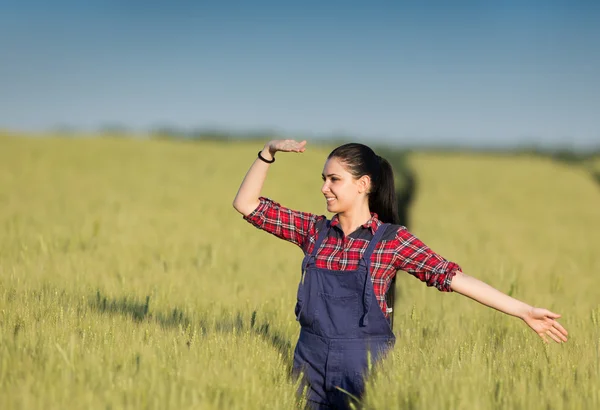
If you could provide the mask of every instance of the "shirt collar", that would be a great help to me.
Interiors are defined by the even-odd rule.
[[[377,229],[382,223],[378,218],[378,217],[377,213],[371,212],[371,218],[363,224],[362,223],[361,227],[366,229],[370,229],[371,233],[374,235]],[[340,222],[339,221],[338,214],[335,214],[332,219],[331,222],[331,227],[334,227],[339,226]]]

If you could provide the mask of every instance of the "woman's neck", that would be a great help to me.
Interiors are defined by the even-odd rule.
[[[347,211],[342,213],[338,213],[338,219],[342,230],[345,236],[349,235],[356,230],[362,225],[366,223],[371,217],[371,213],[367,205],[359,209]]]

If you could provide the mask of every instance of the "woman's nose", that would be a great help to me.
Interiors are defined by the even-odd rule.
[[[329,190],[327,182],[324,182],[321,189],[321,192],[324,194],[328,192],[329,192]]]

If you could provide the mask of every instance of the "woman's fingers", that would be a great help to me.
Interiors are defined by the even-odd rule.
[[[293,141],[293,146],[292,151],[297,152],[303,152],[305,149],[306,141],[299,142]]]
[[[307,142],[308,141],[304,140],[299,143],[299,152],[304,152],[306,148],[305,147]]]
[[[566,342],[567,340],[566,334],[565,334],[555,327],[554,326],[550,328],[549,331],[557,337],[563,342]]]
[[[555,342],[560,343],[561,343],[561,339],[550,330],[547,330],[546,332],[546,336],[547,335],[555,341]]]
[[[557,319],[561,317],[561,315],[550,311],[549,310],[545,310],[545,315],[553,319]]]
[[[567,330],[559,323],[556,321],[555,320],[553,324],[553,328],[554,328],[566,337],[568,334]]]
[[[279,140],[275,145],[276,151],[291,152],[305,152],[306,140],[299,142],[292,140]]]
[[[560,344],[560,343],[567,342],[566,331],[559,323],[552,319],[547,318],[544,324],[541,324],[542,330],[538,333],[541,338],[546,342],[548,342],[548,337]]]

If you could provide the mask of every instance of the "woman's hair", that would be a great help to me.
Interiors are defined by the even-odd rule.
[[[371,188],[368,194],[369,205],[370,211],[376,213],[381,221],[385,223],[399,224],[398,210],[393,171],[389,162],[385,159],[375,154],[373,150],[365,145],[357,143],[349,143],[336,148],[329,154],[328,159],[332,158],[336,158],[340,160],[351,174],[357,179],[365,175],[369,176],[371,180]]]

